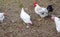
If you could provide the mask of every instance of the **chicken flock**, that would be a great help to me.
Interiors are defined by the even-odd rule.
[[[48,5],[46,8],[44,7],[39,6],[37,2],[34,2],[34,12],[42,18],[47,17],[45,16],[49,16],[49,11],[50,12],[53,12],[53,8],[52,5]],[[26,12],[25,12],[24,8],[22,8],[20,13],[20,17],[22,21],[26,23],[26,24],[33,25],[33,23],[31,19],[31,16]],[[57,32],[60,32],[60,18],[59,18],[54,15],[50,15],[51,16],[51,20],[53,20],[56,25],[56,28]],[[1,13],[0,14],[0,22],[3,23],[3,21],[5,18],[6,15],[7,17],[7,13],[5,12]]]

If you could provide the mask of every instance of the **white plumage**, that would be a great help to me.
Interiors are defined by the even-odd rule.
[[[48,10],[46,8],[42,7],[40,7],[35,1],[35,5],[34,3],[35,7],[35,9],[34,9],[36,14],[40,15],[40,17],[44,17],[48,16]]]
[[[56,17],[55,16],[54,22],[55,20],[56,28],[57,32],[60,32],[60,18]]]
[[[28,24],[28,23],[31,24],[32,24],[32,21],[30,19],[30,15],[25,12],[23,8],[22,9],[20,15],[20,17],[24,22]]]
[[[0,13],[0,22],[3,22],[4,18],[5,18],[4,13]]]

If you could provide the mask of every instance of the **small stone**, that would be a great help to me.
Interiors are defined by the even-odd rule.
[[[10,21],[13,23],[16,21],[12,20]]]
[[[26,28],[29,28],[29,26],[26,26]]]
[[[43,19],[38,19],[36,20],[41,21]]]

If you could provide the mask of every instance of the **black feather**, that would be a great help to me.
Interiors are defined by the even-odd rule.
[[[53,12],[53,8],[52,5],[48,5],[47,9],[49,12]]]

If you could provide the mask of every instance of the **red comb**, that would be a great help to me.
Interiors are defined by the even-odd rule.
[[[34,8],[36,6],[37,2],[34,2]]]

